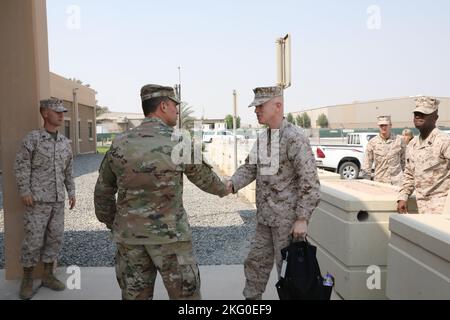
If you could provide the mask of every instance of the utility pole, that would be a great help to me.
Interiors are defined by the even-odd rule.
[[[233,92],[233,133],[234,149],[233,153],[234,169],[234,173],[237,169],[237,139],[236,134],[237,130],[237,93],[235,89]]]
[[[276,40],[277,58],[277,85],[285,89],[291,86],[291,37],[288,33],[287,35],[283,37]]]
[[[181,131],[182,127],[182,115],[181,102],[182,104],[181,95],[181,68],[179,65],[178,69],[179,75],[179,84],[175,86],[176,93],[179,101],[180,101],[179,109],[178,126]]]

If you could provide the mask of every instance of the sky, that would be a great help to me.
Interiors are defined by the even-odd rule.
[[[178,1],[134,0],[130,1],[108,0],[47,0],[50,70],[67,78],[75,78],[91,85],[97,92],[98,104],[118,112],[141,112],[140,89],[143,85],[152,83],[173,86],[179,82],[179,66],[181,70],[182,99],[192,106],[197,117],[222,118],[232,113],[234,89],[238,93],[238,113],[244,123],[256,123],[254,109],[247,107],[253,99],[253,88],[276,85],[276,39],[290,33],[292,40],[292,86],[285,91],[285,112],[295,112],[310,108],[369,100],[418,95],[450,96],[450,0],[348,0],[344,1],[328,0],[306,1],[302,0]]]

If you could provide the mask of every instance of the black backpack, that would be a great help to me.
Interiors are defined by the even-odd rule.
[[[306,241],[295,242],[291,242],[289,246],[281,250],[281,252],[285,265],[287,262],[284,279],[282,276],[276,285],[280,300],[330,300],[332,290],[335,278],[331,277],[332,283],[324,286],[324,279],[321,274],[319,265],[316,256],[317,248]]]

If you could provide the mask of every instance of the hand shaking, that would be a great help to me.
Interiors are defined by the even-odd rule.
[[[227,195],[232,194],[233,192],[233,184],[231,180],[229,179],[225,179],[225,182],[224,182],[226,186],[227,190]]]

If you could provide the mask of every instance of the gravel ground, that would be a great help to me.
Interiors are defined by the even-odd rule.
[[[253,235],[255,226],[255,211],[252,205],[245,200],[232,195],[221,199],[215,196],[203,192],[194,185],[185,176],[184,197],[184,205],[188,214],[193,233],[195,252],[200,265],[242,264],[249,249],[250,240]],[[59,261],[60,265],[76,265],[84,267],[94,267],[113,266],[114,260],[115,245],[112,243],[109,231],[95,218],[93,203],[93,193],[98,174],[97,171],[102,160],[103,155],[85,155],[76,157],[74,167],[75,181],[77,189],[77,205],[74,210],[65,212],[65,238]],[[0,204],[0,269],[4,267],[3,228],[3,211]]]

